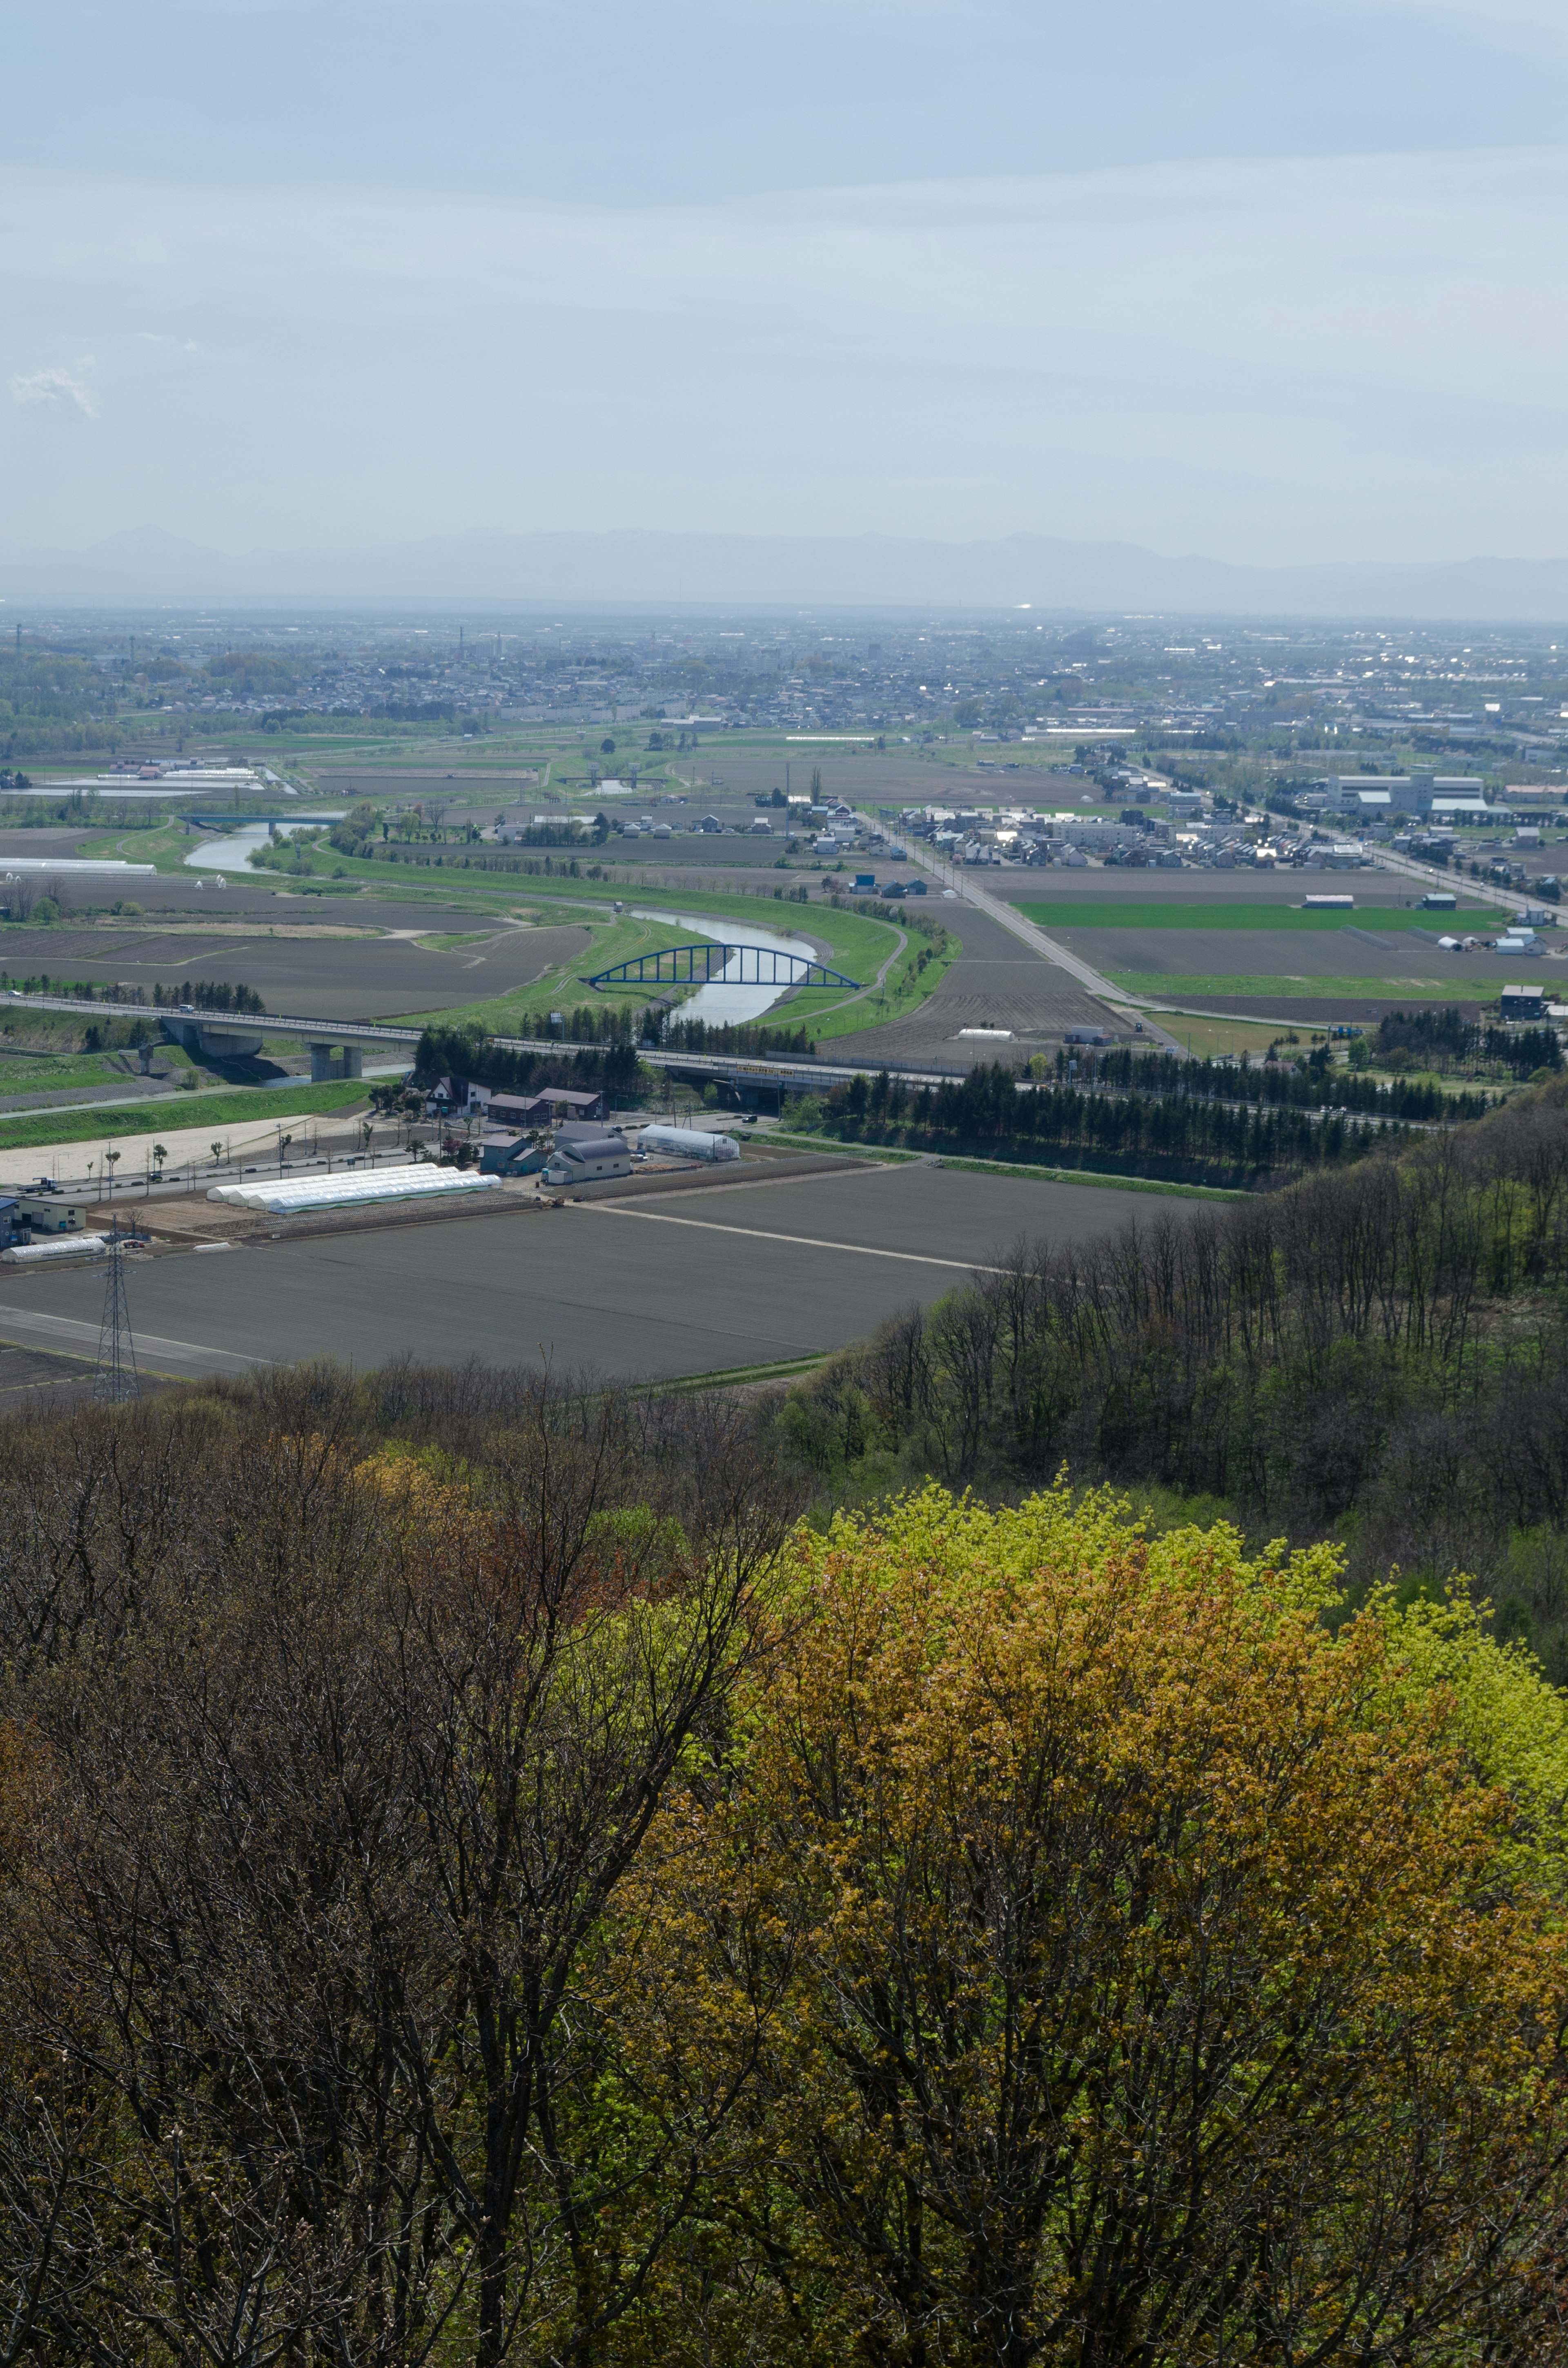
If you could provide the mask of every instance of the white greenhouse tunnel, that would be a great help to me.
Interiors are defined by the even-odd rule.
[[[500,1178],[416,1164],[372,1172],[361,1172],[271,1183],[249,1182],[211,1188],[207,1196],[210,1201],[282,1215],[349,1207],[378,1201],[440,1199],[488,1193],[500,1189]]]

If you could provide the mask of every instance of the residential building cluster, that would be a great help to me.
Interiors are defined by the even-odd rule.
[[[1325,835],[1315,828],[1281,828],[1266,837],[1212,811],[1211,801],[1199,800],[1200,815],[1184,800],[1177,814],[1132,810],[1125,818],[1068,810],[1045,813],[1024,808],[956,809],[933,806],[905,810],[901,822],[906,837],[923,840],[939,856],[959,866],[1017,865],[1083,869],[1096,863],[1113,868],[1232,870],[1287,866],[1312,870],[1355,868],[1373,860],[1359,837]]]
[[[369,715],[481,733],[513,721],[612,728],[635,719],[679,744],[740,726],[899,744],[962,735],[986,766],[1007,769],[1006,747],[1093,748],[1157,739],[1163,747],[1351,756],[1378,745],[1518,756],[1553,768],[1568,755],[1568,655],[1544,629],[1356,628],[1290,620],[1274,629],[1239,621],[1145,617],[1090,621],[1017,611],[1002,618],[870,616],[829,611],[622,617],[315,615],[128,618],[124,624],[72,616],[30,619],[4,671],[25,694],[32,673],[75,664],[84,712],[125,709],[275,722],[292,714]]]

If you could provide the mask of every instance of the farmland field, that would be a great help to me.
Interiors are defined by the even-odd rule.
[[[1385,1007],[1399,998],[1460,1002],[1495,1000],[1495,982],[1470,971],[1447,983],[1419,976],[1381,976],[1310,975],[1266,973],[1178,973],[1110,969],[1106,974],[1127,993],[1154,1000],[1249,996],[1272,1000],[1380,999]],[[1512,975],[1518,976],[1521,965],[1516,964]]]
[[[1126,975],[1134,985],[1155,974],[1214,977],[1221,975],[1301,977],[1314,981],[1348,975],[1379,981],[1415,978],[1472,991],[1480,985],[1490,988],[1521,973],[1521,960],[1478,951],[1465,954],[1443,950],[1432,936],[1359,927],[1351,931],[1274,934],[1264,930],[1135,928],[1096,930],[1091,937],[1065,928],[1056,932],[1066,944],[1084,953],[1110,976]],[[1528,963],[1532,975],[1547,970],[1545,957]],[[1369,923],[1382,916],[1368,914]]]
[[[1134,1189],[869,1161],[852,1173],[748,1182],[744,1189],[669,1195],[653,1207],[619,1201],[440,1221],[437,1225],[252,1244],[224,1258],[172,1255],[139,1269],[129,1286],[142,1363],[152,1371],[232,1371],[233,1360],[335,1357],[363,1369],[416,1346],[425,1358],[555,1364],[641,1381],[819,1356],[869,1330],[914,1300],[929,1304],[1021,1233],[1051,1243],[1095,1239],[1158,1207],[1186,1224],[1203,1203],[1182,1196],[1153,1201]],[[104,1291],[101,1271],[0,1271],[0,1338],[94,1349]]]
[[[1417,906],[1358,902],[1355,908],[1306,909],[1278,901],[1203,900],[1175,902],[1115,901],[1085,895],[1077,898],[1018,904],[1018,909],[1040,927],[1062,933],[1087,929],[1186,930],[1203,929],[1330,932],[1358,926],[1388,934],[1414,930],[1494,935],[1504,917],[1495,907],[1464,907],[1449,913],[1424,910]]]
[[[188,979],[247,985],[274,1010],[307,1010],[322,1018],[374,1019],[456,1007],[500,994],[516,995],[588,951],[591,933],[570,914],[541,928],[496,922],[481,943],[434,951],[421,944],[415,932],[424,914],[409,915],[403,936],[271,936],[263,920],[254,931],[171,938],[166,931],[9,929],[0,944],[11,984],[42,973],[97,983],[171,988]],[[634,923],[627,939],[647,933]]]
[[[1017,903],[1020,912],[1090,961],[1124,993],[1168,1002],[1251,1003],[1255,1009],[1310,1001],[1325,1007],[1317,1017],[1362,1018],[1362,1010],[1333,1012],[1334,1003],[1364,1005],[1367,999],[1493,1003],[1506,982],[1530,976],[1551,993],[1568,946],[1559,954],[1550,933],[1545,955],[1527,964],[1480,948],[1467,953],[1442,948],[1441,935],[1495,936],[1506,916],[1494,907],[1467,905],[1449,912],[1428,911],[1392,882],[1380,883],[1375,902],[1365,882],[1357,882],[1355,906],[1302,910],[1298,888],[1271,899],[1195,883],[1193,894],[1165,889],[1108,895],[1092,892]]]

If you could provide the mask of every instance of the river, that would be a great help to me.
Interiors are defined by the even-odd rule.
[[[205,836],[184,860],[187,866],[199,869],[229,871],[247,869],[250,853],[267,842],[270,827],[267,821],[250,823],[218,837]],[[278,826],[278,836],[280,839],[290,835],[296,827],[338,820],[347,809],[291,815],[287,823]]]
[[[724,944],[791,953],[814,962],[822,959],[817,947],[809,940],[724,916],[683,915],[632,906],[627,908],[638,917],[669,924],[673,937],[681,930],[721,939]],[[741,985],[716,981],[703,986],[677,1007],[680,1019],[699,1019],[713,1025],[733,1025],[755,1020],[767,1013],[789,989],[782,985]],[[733,962],[726,972],[737,972],[740,964]]]

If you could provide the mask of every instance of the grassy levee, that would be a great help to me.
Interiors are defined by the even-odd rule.
[[[856,911],[795,902],[772,894],[757,894],[478,871],[463,863],[464,849],[453,848],[449,861],[417,865],[354,859],[326,848],[305,851],[309,870],[287,873],[236,864],[233,876],[259,885],[314,891],[376,889],[414,906],[428,901],[473,906],[476,915],[502,916],[519,904],[562,907],[561,918],[581,919],[595,929],[596,942],[581,956],[511,995],[428,1015],[409,1016],[506,1031],[516,1011],[549,1000],[557,1009],[608,1001],[647,1002],[653,991],[645,983],[589,988],[587,975],[658,949],[660,925],[608,910],[617,902],[715,921],[742,920],[785,934],[806,934],[826,944],[830,965],[859,982],[857,990],[813,986],[784,994],[766,1017],[827,1040],[907,1016],[929,996],[960,950],[955,939],[937,952],[923,932]],[[190,843],[182,826],[136,835],[139,860],[154,860],[162,873],[179,875]],[[119,833],[96,832],[83,837],[95,852],[116,853]],[[680,942],[721,941],[723,930],[698,931],[678,928]],[[466,933],[447,931],[431,941],[438,945],[460,943]]]
[[[939,951],[920,929],[911,928],[881,987],[875,986],[876,968],[869,968],[861,993],[847,997],[843,989],[798,989],[784,1008],[793,1020],[809,1026],[819,1042],[883,1025],[914,1012],[931,996],[962,948],[950,931]],[[889,925],[857,916],[831,914],[833,920],[860,919],[864,925],[886,931]],[[813,912],[812,926],[831,916]]]
[[[571,963],[561,965],[501,996],[482,999],[469,1005],[401,1015],[398,1025],[466,1028],[501,1035],[518,1032],[518,1019],[548,1009],[574,1010],[583,1007],[621,1006],[640,1010],[661,990],[650,984],[613,984],[598,989],[588,985],[585,973],[654,951],[670,942],[670,933],[658,925],[612,916],[601,939],[595,921],[596,941]],[[681,942],[699,944],[711,941],[687,929]]]
[[[586,975],[658,948],[659,925],[608,911],[617,902],[701,919],[748,921],[783,934],[809,934],[829,946],[831,965],[861,983],[858,994],[838,987],[801,988],[783,996],[767,1016],[790,1027],[805,1025],[821,1037],[847,1033],[903,1016],[926,999],[960,949],[955,941],[917,967],[929,944],[923,933],[853,911],[699,889],[676,890],[539,876],[465,872],[460,863],[410,882],[410,867],[336,858],[320,860],[319,877],[328,877],[340,864],[347,877],[451,903],[459,897],[501,912],[521,902],[576,908],[560,917],[585,918],[606,934],[574,961],[509,996],[428,1015],[445,1025],[472,1025],[505,1033],[517,1008],[534,1009],[548,997],[561,1009],[608,999],[646,1002],[655,990],[644,984],[590,988]],[[722,928],[697,933],[676,927],[681,942],[722,941]],[[873,984],[891,955],[894,958],[881,989]]]
[[[187,1094],[95,1110],[39,1111],[0,1120],[0,1151],[151,1133],[162,1126],[182,1130],[210,1124],[217,1128],[291,1116],[341,1110],[367,1099],[365,1083],[347,1081]]]

